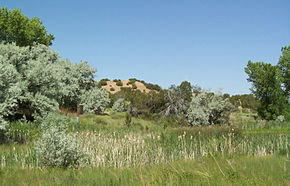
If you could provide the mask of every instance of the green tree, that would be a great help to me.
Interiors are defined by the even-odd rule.
[[[178,87],[178,89],[180,89],[182,96],[187,104],[188,103],[192,100],[191,99],[193,90],[193,87],[190,82],[186,81],[183,81]]]
[[[289,100],[290,92],[290,46],[287,46],[282,48],[282,55],[279,60],[278,65],[278,67],[281,72],[282,84],[286,94],[287,94]]]
[[[273,66],[273,65],[261,62],[256,62],[256,63],[249,61],[245,70],[249,77],[247,80],[253,84],[251,90],[255,96],[259,99],[261,103],[258,109],[258,114],[263,118],[269,120],[273,120],[277,118],[277,116],[282,115],[285,111],[287,104],[287,99],[283,90],[281,86],[281,74],[277,66]]]
[[[7,8],[0,8],[0,38],[1,42],[6,43],[10,43],[14,42],[19,46],[31,46],[35,43],[42,44],[48,46],[52,44],[52,40],[54,40],[54,36],[50,34],[47,33],[47,31],[43,25],[39,18],[35,17],[30,19],[26,16],[22,14],[21,10],[19,9],[8,10]]]

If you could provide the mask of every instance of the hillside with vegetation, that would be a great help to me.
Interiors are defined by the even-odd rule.
[[[138,90],[144,93],[148,93],[151,91],[160,91],[161,89],[161,87],[160,86],[156,84],[146,83],[146,82],[142,80],[138,80],[134,78],[132,78],[128,80],[120,80],[114,79],[116,80],[103,79],[98,82],[98,87],[102,88],[106,90],[112,94],[114,94],[121,91],[121,89],[128,88],[130,88],[134,90]]]

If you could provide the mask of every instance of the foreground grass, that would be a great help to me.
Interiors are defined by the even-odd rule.
[[[145,166],[133,168],[85,168],[77,170],[68,170],[52,168],[38,169],[22,169],[18,167],[8,167],[0,169],[0,185],[290,185],[290,161],[284,156],[247,157],[246,156],[231,158],[206,158],[193,161],[178,161],[173,163],[150,166]]]
[[[275,122],[261,123],[257,126],[252,123],[240,123],[236,126],[218,126],[196,127],[177,127],[179,128],[168,127],[164,128],[161,123],[151,121],[138,118],[132,118],[132,123],[130,127],[125,125],[125,113],[119,113],[111,115],[82,115],[79,122],[72,121],[70,124],[71,132],[76,134],[83,150],[87,152],[88,156],[87,163],[88,167],[116,167],[120,168],[129,167],[135,167],[147,165],[154,165],[162,163],[168,163],[185,160],[193,160],[212,155],[225,156],[238,156],[242,155],[255,156],[278,155],[290,156],[290,133],[286,132],[290,129],[289,123],[279,123]],[[18,166],[23,168],[40,167],[40,161],[33,149],[34,142],[41,133],[34,123],[16,123],[13,127],[13,132],[15,141],[20,141],[27,138],[24,143],[20,144],[0,145],[0,168]],[[242,126],[247,126],[246,129],[241,129]],[[31,138],[31,134],[35,134],[35,137]],[[249,130],[252,126],[257,127]],[[71,119],[76,120],[76,118]]]

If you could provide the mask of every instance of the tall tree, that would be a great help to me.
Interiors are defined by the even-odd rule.
[[[14,42],[19,46],[30,46],[34,44],[34,43],[43,44],[47,46],[49,46],[52,44],[52,40],[54,40],[54,36],[50,34],[47,33],[47,31],[43,25],[39,18],[35,17],[30,19],[26,16],[22,14],[21,10],[19,9],[8,10],[7,8],[0,8],[0,41],[4,43],[10,43]]]
[[[287,106],[287,99],[283,90],[281,86],[281,74],[277,66],[273,66],[273,65],[261,62],[256,62],[256,63],[249,61],[245,70],[249,77],[247,80],[253,84],[251,90],[255,96],[259,99],[261,103],[258,109],[258,114],[263,118],[268,120],[272,120],[278,118],[276,117],[284,113]]]
[[[281,71],[282,81],[283,88],[289,99],[290,93],[290,46],[287,46],[282,48],[282,55],[279,60],[278,65],[279,70]]]
[[[193,87],[190,82],[186,81],[184,81],[176,88],[180,89],[182,96],[184,99],[186,103],[190,103],[191,101],[191,99],[193,91]]]
[[[84,111],[99,113],[103,111],[109,100],[109,95],[105,91],[97,89],[94,80],[96,68],[91,67],[85,62],[74,64],[67,60],[62,59],[51,48],[44,45],[39,45],[20,47],[13,44],[0,44],[0,119],[17,120],[25,116],[26,119],[33,120],[38,117],[43,117],[49,112],[57,110],[60,106],[74,110],[76,110],[78,104],[84,105]]]
[[[186,103],[185,96],[184,98],[184,93],[180,88],[179,86],[172,85],[168,90],[166,95],[165,96],[165,103],[166,101],[165,107],[165,111],[164,109],[163,113],[165,116],[174,115],[180,115],[185,114],[186,111],[189,103]]]

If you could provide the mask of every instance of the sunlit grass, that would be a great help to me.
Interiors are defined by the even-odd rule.
[[[171,163],[165,163],[157,165],[146,166],[131,168],[86,168],[74,170],[67,170],[54,168],[34,169],[12,167],[3,169],[0,168],[0,185],[88,185],[290,185],[290,164],[289,159],[279,156],[251,157],[241,156],[237,156],[234,158],[228,158],[212,157],[195,160],[184,160]]]
[[[69,170],[41,167],[37,156],[33,148],[34,142],[41,132],[37,126],[31,124],[12,127],[14,139],[25,139],[23,144],[12,143],[7,145],[0,145],[0,174],[1,184],[8,185],[17,185],[17,181],[26,184],[40,185],[44,184],[53,185],[57,184],[88,185],[158,185],[166,183],[173,185],[190,185],[195,184],[218,185],[268,185],[288,185],[290,175],[289,168],[290,142],[289,123],[267,122],[260,122],[256,124],[252,122],[241,123],[230,126],[188,127],[166,127],[161,123],[132,117],[132,123],[129,127],[125,125],[125,113],[98,116],[94,115],[81,115],[79,121],[72,124],[69,131],[77,134],[82,147],[89,155],[86,168],[77,170]],[[33,138],[28,135],[33,133]],[[72,117],[77,121],[76,116]]]

